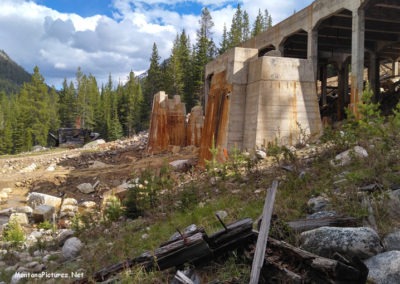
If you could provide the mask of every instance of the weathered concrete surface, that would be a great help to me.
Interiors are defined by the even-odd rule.
[[[313,79],[312,67],[309,61],[300,59],[273,57],[261,57],[256,60],[249,63],[249,75],[247,91],[246,114],[244,130],[244,140],[243,147],[251,149],[261,145],[267,146],[271,142],[275,142],[292,145],[298,143],[311,136],[320,134],[322,130],[314,78]]]

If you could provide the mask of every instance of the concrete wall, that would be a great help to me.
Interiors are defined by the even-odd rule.
[[[268,144],[278,138],[278,143],[289,144],[298,143],[302,133],[308,135],[315,135],[321,133],[321,123],[315,83],[312,70],[312,63],[308,60],[265,56],[258,58],[258,49],[240,48],[234,48],[206,66],[206,75],[225,73],[226,83],[230,88],[227,127],[226,140],[219,146],[229,150],[236,146],[242,149],[251,149]]]
[[[282,144],[295,144],[302,141],[304,134],[308,136],[313,135],[317,135],[321,133],[321,122],[315,84],[313,77],[311,62],[307,60],[276,57],[262,57],[249,63],[249,75],[247,91],[246,116],[244,131],[244,140],[243,147],[251,149],[263,145],[268,145],[268,142],[278,142]]]

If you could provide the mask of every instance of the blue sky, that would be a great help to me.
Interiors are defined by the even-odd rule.
[[[148,69],[150,55],[153,43],[157,43],[160,55],[163,59],[169,56],[176,34],[185,29],[194,44],[201,9],[206,6],[210,11],[215,25],[213,29],[214,41],[218,44],[221,38],[224,23],[229,27],[238,2],[226,0],[36,0],[0,0],[0,49],[4,50],[9,56],[29,72],[37,65],[48,84],[60,87],[64,78],[72,81],[79,66],[85,74],[93,74],[100,83],[107,81],[109,74],[117,81],[123,82],[131,70],[138,74]],[[272,16],[274,24],[312,3],[312,0],[240,0],[240,4],[249,14],[252,23],[259,10],[268,10]]]

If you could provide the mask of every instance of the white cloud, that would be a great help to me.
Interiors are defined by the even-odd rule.
[[[153,43],[156,42],[161,57],[165,59],[170,55],[173,40],[184,28],[194,45],[200,17],[193,11],[181,14],[174,10],[177,5],[191,1],[183,0],[112,0],[113,19],[102,14],[89,17],[82,17],[77,14],[71,14],[61,13],[39,4],[29,0],[0,0],[0,49],[4,49],[17,63],[22,65],[30,73],[36,64],[49,84],[60,86],[65,77],[73,81],[78,67],[82,68],[83,72],[93,74],[100,83],[107,81],[109,74],[116,80],[124,81],[132,69],[136,74],[144,71],[148,66]],[[300,1],[290,0],[283,1],[273,0],[243,0],[243,7],[249,14],[252,21],[260,9],[268,9],[272,15],[275,22],[284,18],[292,13]],[[224,22],[229,27],[236,8],[236,1],[222,0],[192,0],[198,4],[208,5],[215,24],[214,29],[215,43],[219,44],[223,29]]]

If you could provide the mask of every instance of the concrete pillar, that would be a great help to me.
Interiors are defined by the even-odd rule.
[[[359,117],[358,110],[358,104],[361,99],[362,94],[363,90],[363,77],[364,65],[365,33],[365,11],[361,9],[353,11],[352,22],[352,44],[351,71],[352,69],[351,78],[351,91],[350,108],[356,117]]]
[[[323,64],[321,67],[321,92],[322,102],[322,106],[325,106],[327,103],[327,66],[328,66],[327,64]]]
[[[398,76],[399,74],[399,63],[396,58],[394,61],[393,59],[392,66],[392,76]]]
[[[308,35],[307,52],[307,59],[311,61],[312,62],[315,81],[317,78],[318,58],[318,30],[316,29],[312,29],[308,31]]]
[[[349,67],[350,62],[348,60],[344,60],[346,61],[343,64],[343,76],[344,76],[343,80],[344,98],[344,105],[347,106],[350,104],[349,88]]]
[[[343,120],[344,116],[344,107],[347,94],[345,81],[349,79],[346,75],[346,67],[345,69],[346,63],[341,61],[338,65],[338,97],[337,114],[337,118],[339,121]]]
[[[370,62],[368,70],[368,78],[370,85],[372,91],[373,91],[375,99],[377,102],[379,99],[379,64],[380,66],[378,55],[374,52],[370,52]]]

